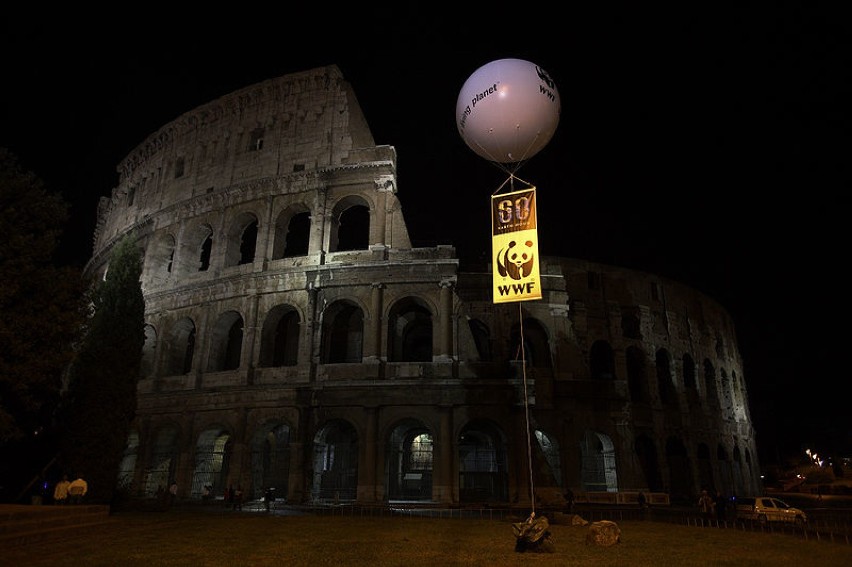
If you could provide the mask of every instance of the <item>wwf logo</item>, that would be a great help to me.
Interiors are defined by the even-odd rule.
[[[536,65],[536,71],[540,79],[547,84],[550,89],[555,89],[555,83],[546,71],[540,67]]]
[[[504,277],[508,277],[515,280],[519,280],[530,275],[535,261],[533,251],[533,242],[528,240],[523,245],[519,245],[516,241],[511,241],[507,247],[499,252],[497,256],[497,262],[499,274]]]

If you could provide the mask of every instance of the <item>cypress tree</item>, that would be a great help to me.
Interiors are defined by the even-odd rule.
[[[70,370],[66,409],[67,428],[63,445],[62,463],[71,474],[82,476],[89,484],[88,502],[110,504],[116,489],[119,468],[136,409],[138,376],[144,343],[144,301],[140,281],[142,266],[142,257],[132,236],[127,236],[113,248],[105,278],[94,291],[92,297],[92,313],[83,343]]]

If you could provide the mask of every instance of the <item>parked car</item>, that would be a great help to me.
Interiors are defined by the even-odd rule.
[[[772,497],[738,497],[735,502],[736,516],[738,520],[747,521],[756,521],[762,524],[769,522],[784,522],[802,525],[807,522],[807,516],[805,512],[788,504],[780,499]]]

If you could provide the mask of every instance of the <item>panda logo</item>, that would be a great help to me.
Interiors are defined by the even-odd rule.
[[[497,256],[497,263],[499,274],[504,277],[509,276],[511,279],[518,280],[530,275],[534,263],[533,242],[528,240],[523,245],[519,245],[516,241],[511,241],[508,246],[500,251]]]

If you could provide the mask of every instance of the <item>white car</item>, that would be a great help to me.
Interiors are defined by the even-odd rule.
[[[735,503],[737,519],[756,521],[762,524],[769,522],[784,522],[802,525],[807,522],[807,514],[800,509],[791,506],[782,500],[771,497],[738,497]]]

